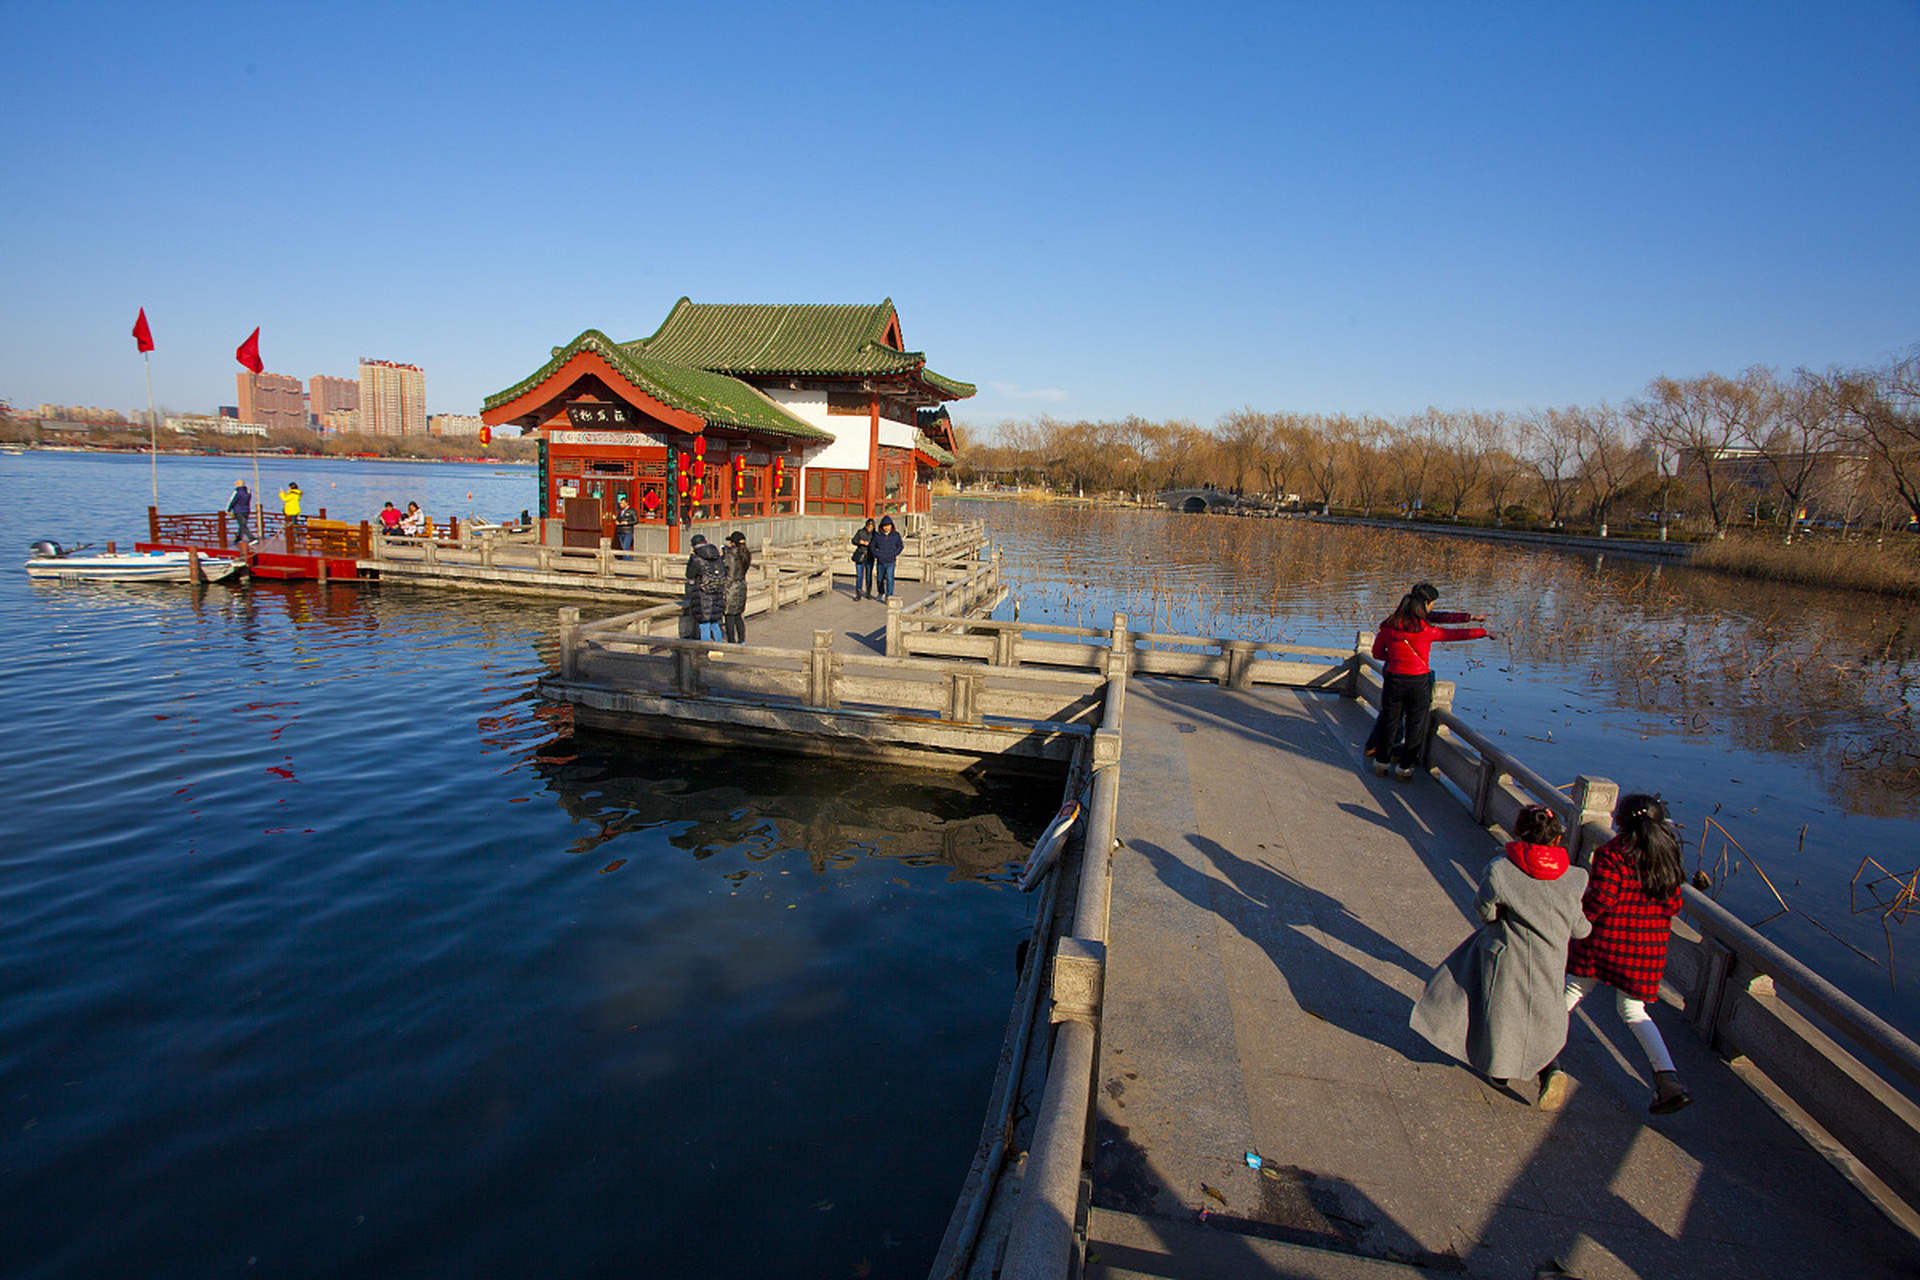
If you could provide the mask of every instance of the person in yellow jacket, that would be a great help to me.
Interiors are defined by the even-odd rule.
[[[283,515],[287,527],[304,529],[305,520],[301,506],[302,494],[298,482],[289,482],[287,488],[279,491],[278,495],[283,505]]]

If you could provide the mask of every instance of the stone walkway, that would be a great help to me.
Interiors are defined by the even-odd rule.
[[[1666,1009],[1655,1013],[1696,1104],[1672,1117],[1650,1118],[1647,1065],[1607,999],[1592,999],[1576,1013],[1565,1061],[1577,1085],[1564,1112],[1545,1114],[1435,1051],[1407,1028],[1408,1013],[1433,966],[1467,934],[1477,876],[1497,846],[1430,777],[1403,784],[1371,776],[1358,752],[1370,719],[1357,704],[1327,696],[1135,680],[1128,693],[1101,1054],[1088,1277],[1374,1277],[1440,1271],[1494,1278],[1913,1276],[1920,1273],[1920,1244],[1892,1225]]]

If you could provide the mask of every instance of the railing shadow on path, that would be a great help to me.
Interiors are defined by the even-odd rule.
[[[1128,844],[1166,888],[1258,946],[1277,972],[1279,992],[1241,1005],[1235,1019],[1250,1108],[1275,1098],[1291,1102],[1254,1129],[1309,1135],[1274,1147],[1306,1200],[1209,1215],[1210,1228],[1328,1248],[1302,1203],[1333,1229],[1334,1248],[1488,1277],[1916,1275],[1915,1248],[1666,1008],[1657,1014],[1677,1064],[1699,1098],[1694,1108],[1655,1120],[1644,1113],[1651,1090],[1643,1057],[1602,994],[1576,1015],[1564,1060],[1577,1085],[1565,1111],[1543,1114],[1523,1092],[1499,1089],[1425,1043],[1406,1026],[1412,1000],[1441,956],[1421,957],[1356,914],[1334,888],[1310,885],[1274,864],[1289,859],[1282,837],[1271,861],[1190,831],[1183,850],[1134,838]],[[1426,874],[1459,912],[1454,941],[1476,928],[1470,904],[1480,870],[1499,850],[1491,835],[1474,850],[1419,814],[1438,781],[1377,782],[1361,774],[1374,803],[1343,801],[1338,807],[1398,848],[1365,875]],[[1307,750],[1347,770],[1362,769],[1353,708],[1310,709],[1326,737],[1248,706],[1220,715],[1210,694],[1205,709],[1178,704],[1181,718],[1260,750]],[[1168,1219],[1152,1185],[1159,1172],[1119,1126],[1108,1124],[1098,1135],[1095,1181],[1106,1208]],[[1433,948],[1438,921],[1428,921],[1421,948]],[[1351,1039],[1339,1047],[1315,1021]],[[1257,1008],[1265,1030],[1241,1021]],[[1334,1061],[1311,1060],[1324,1045]]]
[[[1403,971],[1410,980],[1424,983],[1432,967],[1359,919],[1343,902],[1284,872],[1239,857],[1208,837],[1193,835],[1188,844],[1222,874],[1226,883],[1197,871],[1170,850],[1138,840],[1128,846],[1149,861],[1162,882],[1196,906],[1212,912],[1262,949],[1285,979],[1301,1012],[1419,1061],[1451,1062],[1405,1026],[1413,1001],[1349,958],[1346,952],[1358,953]]]

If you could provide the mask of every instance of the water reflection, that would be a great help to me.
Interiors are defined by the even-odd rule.
[[[1303,520],[1253,520],[1030,502],[944,500],[941,519],[985,520],[1013,588],[1001,616],[1106,628],[1120,610],[1136,631],[1171,631],[1348,649],[1386,615],[1412,581],[1433,580],[1444,592],[1439,606],[1487,614],[1497,638],[1436,649],[1438,674],[1457,683],[1460,714],[1563,788],[1582,773],[1665,794],[1687,838],[1689,867],[1723,868],[1720,901],[1898,1025],[1920,1026],[1920,995],[1911,984],[1913,939],[1853,884],[1870,850],[1893,876],[1909,876],[1920,847],[1920,687],[1920,607],[1890,598],[1739,579],[1613,555],[1601,557]]]
[[[1595,558],[1295,520],[1239,520],[1044,504],[952,503],[958,518],[990,517],[992,536],[1006,555],[1022,617],[1105,627],[1115,611],[1126,612],[1134,630],[1164,630],[1342,647],[1373,627],[1415,578],[1441,583],[1444,606],[1490,614],[1498,641],[1448,651],[1463,705],[1497,676],[1526,671],[1600,695],[1610,709],[1640,713],[1645,734],[1720,735],[1736,748],[1799,756],[1830,797],[1851,813],[1906,818],[1920,795],[1920,740],[1913,715],[1920,672],[1920,612],[1905,601],[1754,581],[1616,558]]]
[[[736,756],[718,748],[677,745],[670,749],[678,767],[669,775],[636,767],[632,744],[616,736],[583,733],[544,745],[534,757],[535,768],[575,824],[588,829],[569,844],[568,853],[606,855],[608,846],[631,834],[665,830],[665,842],[701,861],[725,853],[745,863],[724,873],[736,885],[758,874],[756,865],[791,853],[801,853],[816,876],[848,868],[864,859],[890,860],[908,868],[944,867],[947,880],[1009,885],[1017,879],[1009,864],[1018,862],[1051,816],[1057,799],[1045,787],[935,771],[868,771],[842,762],[752,755]]]

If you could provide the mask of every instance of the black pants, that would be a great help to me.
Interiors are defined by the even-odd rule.
[[[723,614],[722,621],[722,630],[723,638],[727,643],[744,644],[746,639],[744,618],[744,614]]]
[[[1368,742],[1377,760],[1413,767],[1418,765],[1425,749],[1434,680],[1433,672],[1418,675],[1385,674],[1379,716]]]

